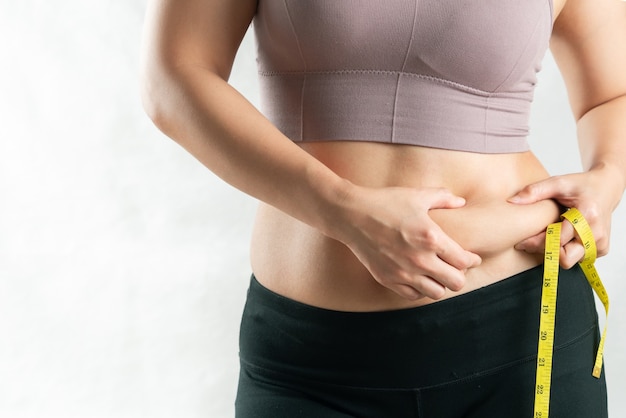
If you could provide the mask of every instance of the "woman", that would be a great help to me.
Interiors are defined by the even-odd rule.
[[[608,252],[611,216],[626,186],[626,8],[618,0],[510,0],[495,2],[332,0],[152,0],[147,17],[144,54],[144,103],[154,123],[227,183],[261,200],[251,246],[253,276],[241,328],[241,373],[236,407],[238,417],[406,417],[530,416],[532,412],[542,269],[543,230],[558,218],[562,207],[577,207],[589,221],[601,256]],[[590,370],[598,341],[597,318],[590,289],[576,265],[584,251],[570,224],[564,223],[561,238],[562,252],[551,406],[551,417],[606,417],[605,380],[592,378]],[[526,145],[527,121],[536,75],[549,42],[564,77],[577,125],[585,172],[551,178]],[[253,19],[259,46],[259,64],[265,116],[226,83],[237,48]]]

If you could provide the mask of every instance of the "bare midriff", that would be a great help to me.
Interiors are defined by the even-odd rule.
[[[527,185],[549,177],[547,171],[531,152],[500,154],[481,154],[412,146],[364,142],[301,142],[301,147],[342,177],[358,185],[377,188],[396,186],[420,188],[427,187],[442,187],[467,200],[465,206],[455,209],[432,209],[428,214],[445,232],[465,249],[481,256],[482,264],[466,271],[466,283],[462,290],[455,292],[446,289],[445,299],[489,285],[541,264],[541,257],[514,249],[515,244],[542,231],[559,217],[559,207],[553,201],[543,201],[529,205],[513,205],[506,200]],[[252,238],[251,257],[254,274],[261,284],[280,295],[311,305],[340,311],[374,311],[400,309],[437,302],[427,298],[410,301],[380,285],[347,247],[334,239],[270,206],[260,204]]]

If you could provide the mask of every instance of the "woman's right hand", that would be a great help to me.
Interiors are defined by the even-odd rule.
[[[461,290],[465,283],[465,273],[467,269],[478,266],[482,259],[476,254],[465,250],[447,235],[443,231],[429,216],[429,209],[450,209],[464,207],[465,200],[445,189],[437,188],[416,189],[401,187],[375,189],[355,186],[349,197],[347,217],[342,219],[342,224],[334,231],[341,231],[338,239],[348,246],[369,271],[377,282],[405,298],[411,300],[426,297],[437,300],[444,296],[446,288],[455,291]]]

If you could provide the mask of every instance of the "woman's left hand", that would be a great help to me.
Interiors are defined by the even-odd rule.
[[[527,186],[508,200],[512,204],[529,204],[548,199],[552,199],[567,208],[575,207],[581,212],[589,224],[596,242],[598,257],[606,255],[609,250],[611,222],[611,216],[621,197],[622,190],[615,172],[606,167],[592,169],[583,173],[570,174],[551,177],[547,179]],[[572,225],[566,221],[562,224],[561,239],[560,265],[567,270],[583,259],[584,255],[584,248]],[[514,248],[531,253],[543,253],[545,248],[545,231],[530,237],[518,243]]]

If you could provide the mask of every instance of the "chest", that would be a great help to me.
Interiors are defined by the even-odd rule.
[[[491,91],[519,82],[530,72],[536,72],[547,47],[552,25],[552,0],[381,0],[260,0],[255,25],[259,47],[261,71],[312,71],[316,72],[353,70],[398,71],[441,78],[482,90]]]

